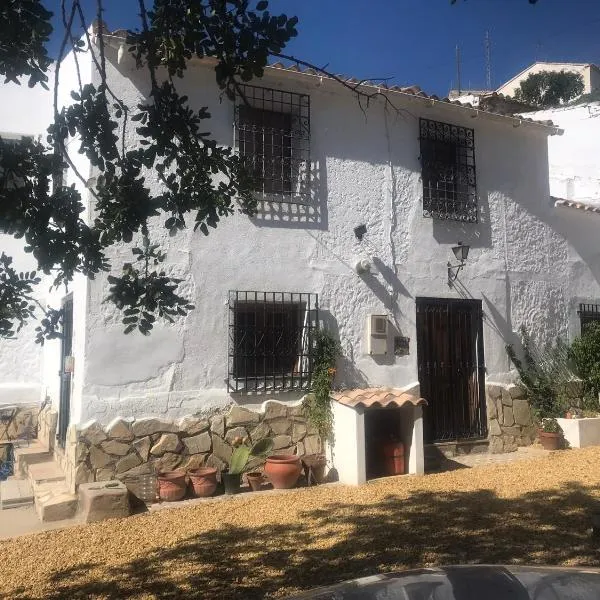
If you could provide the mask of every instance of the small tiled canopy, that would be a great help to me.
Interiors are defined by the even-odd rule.
[[[332,398],[336,401],[344,405],[351,407],[356,407],[361,406],[366,408],[373,407],[401,407],[408,403],[416,406],[427,405],[426,400],[399,389],[386,387],[373,387],[375,388],[349,389],[332,392]]]

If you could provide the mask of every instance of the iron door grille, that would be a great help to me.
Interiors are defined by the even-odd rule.
[[[68,297],[63,304],[61,342],[60,375],[60,391],[57,439],[61,447],[65,445],[67,429],[69,425],[70,419],[71,385],[71,372],[67,372],[65,369],[66,358],[72,355],[73,316],[73,301],[72,297]]]
[[[465,439],[484,438],[488,435],[485,402],[485,372],[483,346],[482,313],[480,301],[435,299],[418,299],[417,304],[417,340],[418,370],[422,396],[428,401],[425,411],[425,436],[427,442],[439,442]]]
[[[596,322],[600,322],[600,305],[594,304],[580,303],[578,313],[580,320],[580,330],[583,335],[590,323]]]
[[[235,109],[235,135],[239,154],[244,160],[254,178],[256,191],[264,195],[266,200],[300,204],[307,204],[310,199],[310,99],[308,95],[273,89],[240,84]]]
[[[423,193],[423,214],[427,217],[477,223],[478,217],[474,139],[474,130],[428,119],[420,118],[420,158],[422,169]]]
[[[308,293],[246,291],[229,291],[228,377],[227,382],[229,392],[251,392],[295,390],[305,390],[310,387],[312,371],[312,352],[315,330],[318,326],[318,295]]]

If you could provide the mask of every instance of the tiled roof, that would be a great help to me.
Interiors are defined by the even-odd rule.
[[[593,205],[586,203],[578,201],[569,200],[555,197],[551,197],[554,202],[555,207],[563,207],[575,209],[589,212],[600,213],[600,206]]]
[[[524,122],[554,129],[558,132],[562,133],[551,120],[536,120],[521,116],[515,117],[513,114],[493,106],[475,107],[468,103],[451,100],[447,97],[441,98],[436,95],[430,95],[426,93],[418,86],[402,86],[394,85],[390,86],[384,82],[379,83],[368,80],[361,80],[343,75],[336,75],[337,78],[350,85],[360,85],[360,87],[370,88],[374,91],[389,92],[412,96],[427,101],[448,104],[465,109],[498,116],[508,118],[519,124]],[[282,62],[275,62],[267,67],[267,69],[276,69],[324,79],[332,79],[311,68],[301,68],[296,65],[285,66]],[[495,93],[496,98],[504,97]]]
[[[426,400],[413,395],[398,389],[386,387],[376,387],[372,388],[350,389],[338,391],[332,393],[332,398],[341,404],[351,407],[361,406],[366,408],[373,407],[386,407],[393,406],[400,407],[408,403],[414,406],[427,405]]]

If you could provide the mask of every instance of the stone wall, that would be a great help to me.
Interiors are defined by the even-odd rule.
[[[27,439],[32,440],[37,437],[38,419],[39,405],[19,405],[15,416],[5,434],[4,424],[0,423],[0,441],[6,441],[20,439]],[[6,405],[0,405],[0,409]]]
[[[238,405],[232,405],[227,412],[209,415],[205,414],[184,417],[176,421],[152,417],[136,419],[117,418],[105,427],[95,421],[88,422],[79,429],[69,428],[65,451],[65,471],[73,469],[73,488],[82,483],[113,479],[175,469],[193,469],[205,465],[212,466],[220,470],[227,466],[232,455],[234,440],[239,437],[249,438],[253,443],[268,436],[273,438],[275,451],[282,453],[313,454],[321,451],[321,442],[316,430],[303,415],[301,406],[290,406],[274,401],[267,401],[262,412],[254,412]]]
[[[491,384],[486,384],[486,397],[489,438],[489,452],[494,453],[517,451],[517,447],[531,445],[537,436],[537,429],[534,424],[532,411],[526,398],[525,391],[520,387],[515,385]]]
[[[39,441],[51,450],[54,448],[58,418],[58,413],[51,405],[47,405],[41,409],[38,416],[38,428],[37,437]]]

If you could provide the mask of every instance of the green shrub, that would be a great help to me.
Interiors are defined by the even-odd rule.
[[[583,380],[584,392],[584,409],[598,409],[598,395],[600,392],[600,322],[593,322],[588,324],[581,336],[575,339],[569,349],[569,357],[573,364],[576,374]]]

